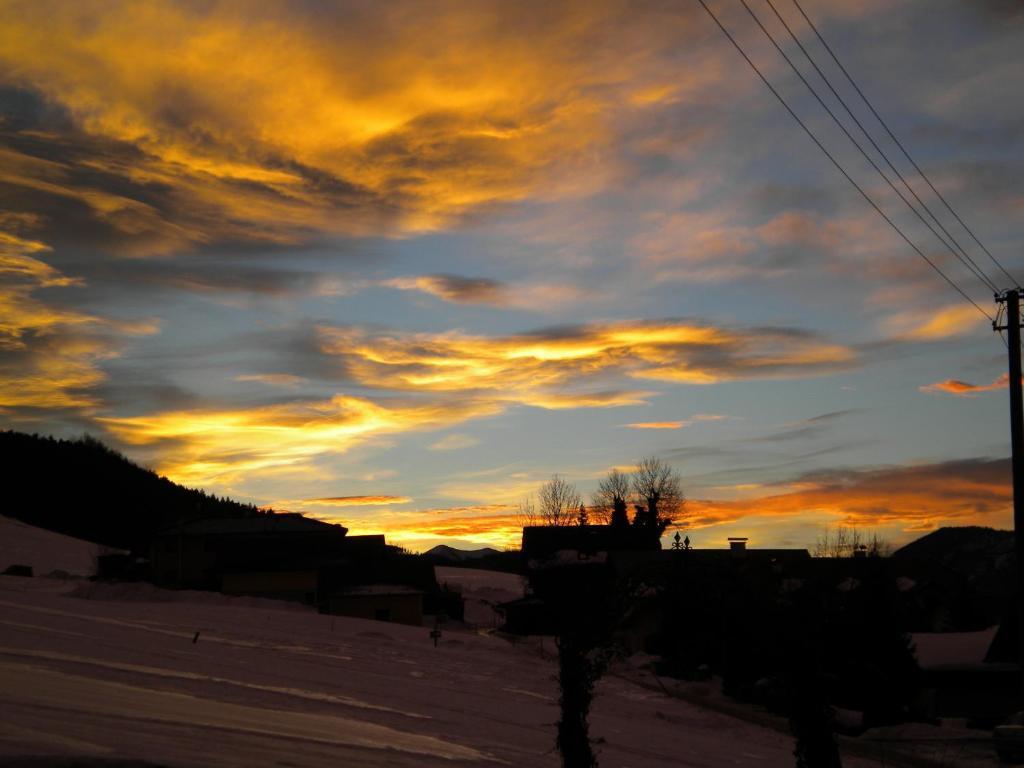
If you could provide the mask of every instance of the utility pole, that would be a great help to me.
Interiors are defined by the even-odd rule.
[[[1022,672],[1022,684],[1024,684],[1024,401],[1021,384],[1020,292],[1015,288],[996,295],[997,303],[1006,305],[1006,326],[998,326],[994,321],[993,330],[1006,330],[1008,335],[1008,385],[1010,396],[1010,406],[1015,548],[1017,568],[1017,602],[1018,644],[1021,650],[1020,661]]]

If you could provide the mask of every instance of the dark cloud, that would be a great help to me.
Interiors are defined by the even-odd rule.
[[[93,289],[93,293],[108,291],[119,293],[128,287],[135,291],[169,289],[200,293],[217,294],[246,293],[270,296],[309,294],[315,292],[322,283],[324,276],[318,272],[285,269],[268,266],[246,266],[234,260],[194,259],[155,260],[83,261],[77,264],[76,275],[84,278]]]
[[[995,23],[1017,22],[1024,21],[1024,3],[1019,0],[962,0],[962,4],[979,16]]]
[[[772,183],[754,185],[746,194],[745,205],[756,215],[770,217],[793,210],[812,212],[822,214],[835,212],[838,208],[836,197],[833,190],[816,186]]]
[[[431,294],[443,300],[456,303],[501,305],[508,301],[508,287],[503,283],[494,279],[468,277],[450,274],[431,274],[411,277],[402,277],[381,281],[382,285],[403,290],[413,290]]]
[[[860,412],[856,409],[848,409],[825,413],[791,424],[785,429],[763,436],[752,438],[753,441],[770,443],[819,438],[824,435],[830,430],[833,423],[845,416]]]
[[[318,240],[329,216],[341,224],[352,216],[362,216],[369,223],[393,214],[390,204],[336,176],[286,157],[264,154],[259,159],[265,174],[281,173],[293,180],[288,188],[252,179],[224,177],[197,179],[183,178],[173,164],[152,155],[136,144],[88,134],[64,121],[63,114],[38,107],[46,102],[19,93],[18,97],[9,99],[12,116],[0,115],[0,158],[6,167],[0,171],[0,209],[36,214],[43,223],[37,234],[56,248],[94,249],[106,253],[134,255],[173,254],[198,251],[214,243],[220,248],[233,243],[296,244]],[[202,147],[203,137],[189,134]]]

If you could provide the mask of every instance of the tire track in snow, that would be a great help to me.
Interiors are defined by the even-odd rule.
[[[267,685],[179,670],[103,660],[87,657],[48,651],[13,648],[0,646],[0,654],[82,664],[121,671],[138,673],[161,677],[203,682],[210,682],[291,696],[311,700],[400,715],[417,719],[432,719],[430,716],[401,710],[383,705],[377,705],[354,698],[296,688]]]
[[[412,733],[348,717],[261,708],[218,701],[175,692],[161,691],[60,672],[28,664],[0,662],[0,687],[15,702],[71,712],[81,712],[108,717],[169,723],[202,728],[219,729],[329,744],[381,750],[394,750],[452,760],[501,761],[476,749],[430,736]]]

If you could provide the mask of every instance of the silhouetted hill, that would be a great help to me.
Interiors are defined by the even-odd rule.
[[[951,567],[959,563],[972,564],[981,559],[990,559],[1008,555],[1013,552],[1014,534],[1010,531],[974,526],[942,527],[908,544],[892,553],[893,558],[903,558],[926,559],[940,562]]]
[[[3,430],[0,434],[0,460],[3,466],[4,488],[4,514],[35,526],[106,545],[128,549],[145,550],[154,531],[173,524],[202,517],[247,517],[262,514],[256,507],[183,487],[137,465],[96,439],[87,436],[76,440],[64,440]]]
[[[975,611],[987,617],[990,622],[999,620],[1010,603],[1015,590],[1016,570],[1016,558],[1014,552],[1014,533],[1010,531],[974,526],[941,528],[896,550],[891,558],[898,563],[902,561],[908,565],[921,564],[931,568],[938,568],[956,575],[972,590]]]
[[[426,559],[434,565],[462,567],[512,573],[520,573],[522,569],[521,557],[519,551],[500,551],[487,547],[474,550],[461,550],[445,545],[439,545],[419,556]]]
[[[439,559],[445,559],[457,562],[477,560],[488,556],[500,554],[499,550],[487,547],[474,550],[461,550],[445,545],[439,545],[424,553],[427,556]]]

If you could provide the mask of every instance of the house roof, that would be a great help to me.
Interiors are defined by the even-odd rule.
[[[573,525],[569,526],[525,526],[522,531],[522,554],[527,559],[543,558],[554,556],[556,552],[568,550],[590,552],[625,550],[657,550],[660,546],[656,536],[652,536],[650,531],[630,526],[621,528],[604,525]]]
[[[952,666],[979,665],[983,663],[997,633],[998,627],[994,626],[983,630],[971,632],[923,633],[912,633],[914,652],[919,664],[923,668],[936,668]]]

